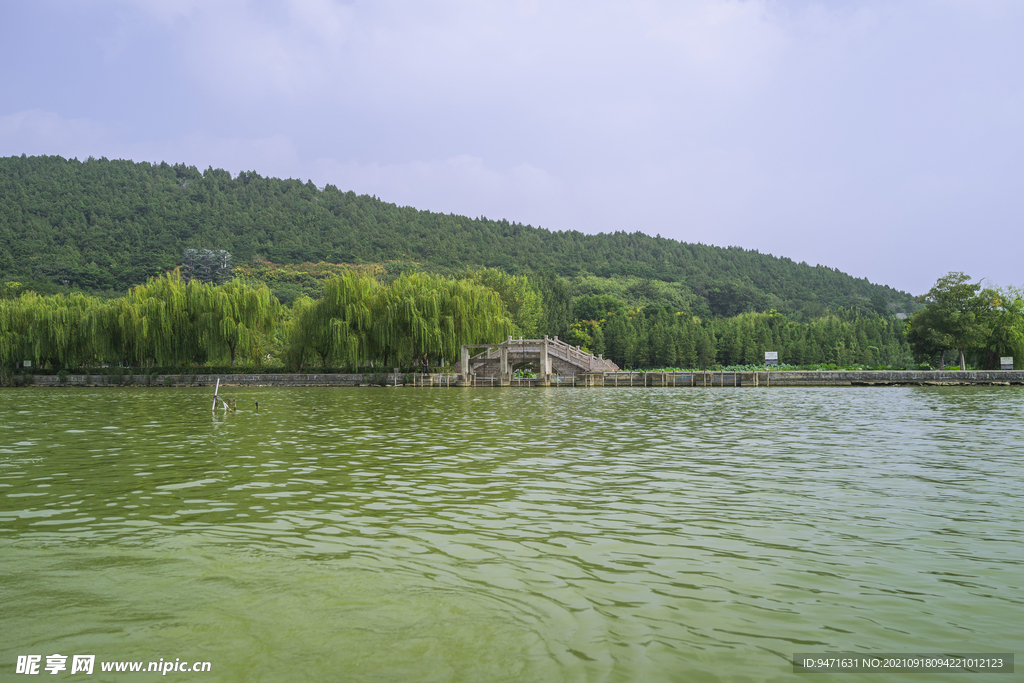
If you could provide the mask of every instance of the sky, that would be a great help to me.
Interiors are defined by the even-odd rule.
[[[627,231],[721,246],[736,246],[830,267],[920,295],[945,273],[958,270],[994,286],[1024,285],[1024,3],[1017,0],[789,0],[507,1],[165,0],[34,0],[5,3],[0,15],[0,156],[28,154],[161,161],[306,180],[429,210],[591,233]]]

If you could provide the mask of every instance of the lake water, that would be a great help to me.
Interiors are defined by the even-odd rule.
[[[6,681],[21,654],[96,654],[97,660],[210,661],[210,674],[169,673],[165,680],[246,681],[795,681],[790,660],[794,652],[1012,652],[1024,639],[1024,470],[1024,391],[996,388],[558,389],[227,389],[239,412],[210,414],[210,389],[18,389],[0,391],[0,677]],[[842,681],[924,680],[918,675],[846,675]],[[123,674],[70,675],[71,662],[58,680],[123,680]]]

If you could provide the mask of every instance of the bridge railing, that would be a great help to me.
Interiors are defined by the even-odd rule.
[[[600,358],[591,353],[583,351],[579,346],[572,346],[560,340],[549,340],[549,354],[592,370],[604,369],[611,370],[615,370],[618,368],[612,362],[606,359]]]
[[[584,368],[589,371],[613,371],[618,370],[618,366],[608,359],[600,358],[593,354],[582,350],[579,346],[574,346],[555,338],[546,339],[549,356],[556,357],[578,367]],[[545,339],[510,339],[488,348],[472,357],[471,360],[491,360],[500,358],[501,348],[506,347],[510,360],[514,360],[517,353],[521,354],[540,355]]]

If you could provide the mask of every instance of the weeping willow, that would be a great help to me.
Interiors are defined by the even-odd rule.
[[[284,344],[282,359],[287,367],[297,370],[303,369],[309,360],[314,348],[312,333],[315,326],[314,321],[316,302],[307,296],[301,296],[293,302],[291,309],[286,311],[282,323],[282,329]]]
[[[381,287],[374,279],[349,272],[325,282],[323,298],[315,302],[307,297],[301,297],[294,302],[290,319],[285,324],[285,362],[290,367],[301,370],[315,354],[323,366],[327,367],[339,364],[353,366],[368,358],[368,340],[372,319],[371,303]]]
[[[462,344],[495,342],[513,332],[514,325],[499,295],[492,289],[469,280],[460,280],[424,273],[407,273],[379,293],[372,303],[371,349],[374,356],[390,364],[405,364],[424,353],[433,356],[457,357]]]
[[[45,297],[29,292],[16,299],[0,301],[0,365],[10,367],[22,360],[59,365],[65,365],[82,359],[95,361],[102,357],[104,349],[103,339],[95,333],[95,323],[102,315],[103,302],[96,298],[78,294]]]
[[[0,301],[0,364],[9,369],[27,358],[37,365],[66,368],[97,365],[182,367],[220,360],[258,362],[267,340],[283,316],[284,360],[296,370],[315,360],[324,366],[357,366],[376,361],[389,366],[410,364],[421,356],[456,358],[461,344],[494,342],[510,334],[516,327],[498,293],[478,282],[421,273],[405,274],[389,285],[351,272],[327,281],[322,300],[298,299],[287,315],[265,285],[251,286],[239,279],[223,285],[184,281],[177,270],[133,288],[125,297],[108,301],[79,294],[45,297],[32,293]]]
[[[117,326],[119,330],[120,355],[134,366],[158,365],[178,367],[204,361],[207,357],[202,317],[209,295],[205,290],[209,286],[197,281],[186,283],[177,269],[132,289],[125,298],[117,302]]]
[[[23,360],[32,360],[35,365],[68,368],[79,365],[92,366],[107,364],[138,367],[153,365],[180,367],[222,359],[258,361],[265,336],[272,334],[280,313],[280,305],[265,285],[251,287],[239,281],[217,286],[196,281],[186,283],[176,270],[134,288],[123,298],[109,301],[78,294],[45,297],[29,292],[16,299],[0,299],[0,365],[9,369]]]
[[[324,298],[316,302],[306,299],[297,300],[286,336],[286,361],[290,367],[301,368],[315,355],[323,366],[339,364],[351,367],[367,362],[378,362],[388,366],[411,364],[424,353],[434,357],[457,358],[461,344],[493,342],[512,332],[513,324],[499,296],[494,290],[469,280],[460,280],[422,273],[405,274],[389,285],[382,284],[369,277],[347,273],[326,282]]]
[[[251,363],[259,363],[262,339],[273,332],[281,312],[281,306],[265,284],[252,287],[237,279],[220,286],[213,286],[193,279],[188,285],[190,304],[197,315],[198,337],[206,351],[212,357],[223,356],[225,352],[234,366],[238,355]]]
[[[25,302],[28,297],[24,296],[19,299],[0,299],[0,368],[8,369],[24,359],[30,359],[30,339],[28,335],[28,331],[31,321]]]

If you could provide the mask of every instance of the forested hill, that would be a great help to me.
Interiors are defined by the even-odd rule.
[[[634,232],[592,235],[575,232],[554,232],[502,220],[476,219],[401,207],[334,187],[263,177],[253,172],[233,176],[224,170],[178,165],[23,156],[0,158],[0,279],[44,280],[90,291],[122,291],[180,263],[183,248],[228,249],[238,264],[258,257],[277,263],[319,262],[352,263],[410,260],[431,271],[487,266],[510,272],[573,276],[624,277],[683,284],[716,315],[771,308],[793,312],[849,306],[911,310],[912,296],[823,266],[814,267],[744,249],[690,244]]]

